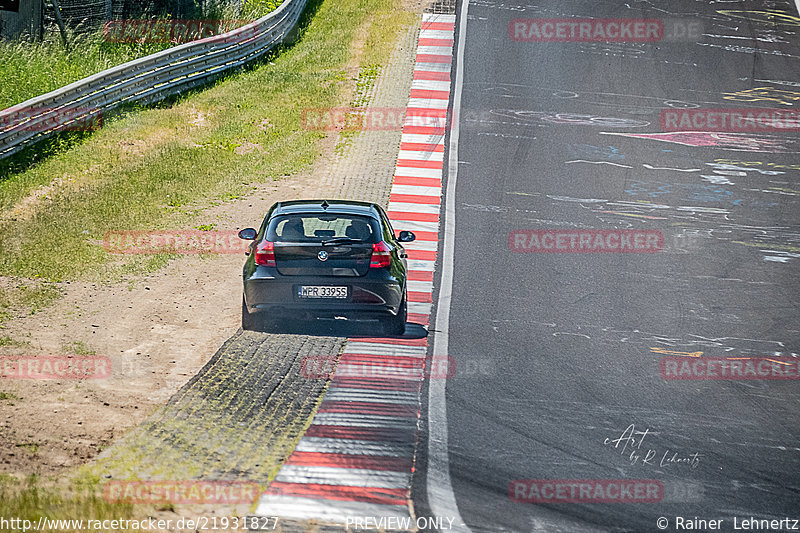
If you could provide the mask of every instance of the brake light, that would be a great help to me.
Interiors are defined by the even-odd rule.
[[[386,243],[382,242],[372,244],[373,249],[370,264],[370,268],[385,268],[391,266],[391,259],[390,250]]]
[[[276,263],[274,249],[274,243],[270,241],[265,240],[257,245],[255,253],[255,260],[256,264],[271,267],[276,267]]]

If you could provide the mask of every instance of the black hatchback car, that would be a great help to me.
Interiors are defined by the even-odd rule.
[[[407,314],[406,282],[407,272],[406,253],[401,243],[415,241],[415,235],[409,231],[402,231],[396,236],[385,211],[374,203],[338,200],[300,200],[277,203],[270,208],[259,230],[249,228],[239,231],[239,238],[255,241],[250,245],[243,272],[242,329],[258,329],[265,324],[291,317],[376,319],[381,322],[383,334],[403,335]]]

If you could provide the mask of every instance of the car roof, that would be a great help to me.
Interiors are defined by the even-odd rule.
[[[368,215],[376,217],[380,217],[380,208],[377,204],[366,202],[343,200],[296,200],[276,203],[272,216],[280,215],[304,213],[330,213],[339,214]],[[327,203],[327,208],[323,206],[323,202]]]

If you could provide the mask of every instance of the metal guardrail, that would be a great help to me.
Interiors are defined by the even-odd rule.
[[[228,70],[240,66],[265,54],[277,44],[284,41],[297,22],[307,0],[286,0],[277,10],[249,24],[226,33],[187,43],[108,69],[41,96],[0,111],[0,160],[52,135],[91,123],[108,111],[122,104],[132,102],[147,104],[195,87]]]

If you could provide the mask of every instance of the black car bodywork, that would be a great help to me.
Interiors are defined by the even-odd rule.
[[[248,228],[239,232],[240,238],[252,240],[243,272],[242,329],[259,329],[266,324],[288,317],[377,319],[382,324],[384,333],[395,335],[404,333],[407,312],[406,285],[407,270],[406,253],[401,243],[414,241],[414,233],[405,231],[396,236],[382,207],[372,203],[337,200],[299,200],[277,203],[270,208],[259,230]]]

